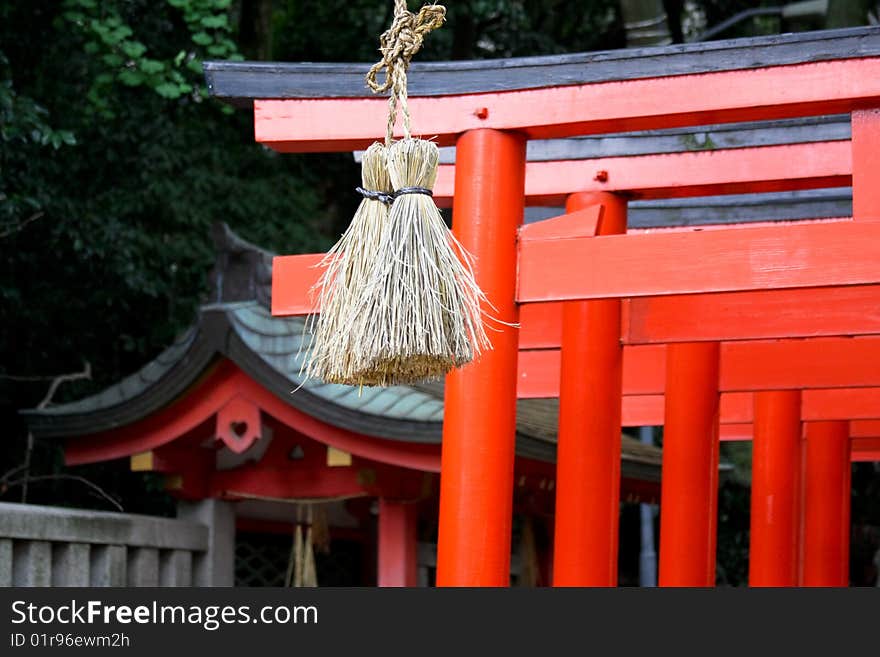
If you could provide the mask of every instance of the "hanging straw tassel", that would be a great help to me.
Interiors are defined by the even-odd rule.
[[[302,525],[297,524],[295,529],[293,553],[294,557],[294,565],[292,587],[303,587],[304,555],[304,547]]]
[[[359,304],[367,281],[375,264],[382,233],[387,219],[391,188],[391,184],[386,167],[386,147],[380,143],[374,143],[364,153],[362,160],[362,187],[357,189],[363,198],[347,230],[319,263],[325,270],[313,291],[318,290],[321,312],[309,318],[309,328],[312,335],[311,351],[304,369],[308,377],[316,377],[326,382],[356,385],[372,385],[373,381],[359,374],[370,365],[362,359],[361,351],[353,340],[352,325],[354,311]]]
[[[318,587],[314,547],[313,540],[313,528],[309,526],[306,533],[304,550],[302,587]]]
[[[491,346],[484,331],[481,304],[486,299],[475,282],[471,259],[446,226],[431,196],[440,156],[435,143],[411,137],[411,122],[407,99],[407,68],[426,35],[445,21],[445,6],[425,5],[416,15],[408,11],[405,0],[395,0],[394,21],[379,41],[382,60],[369,69],[367,84],[376,93],[390,90],[388,122],[386,132],[387,168],[393,190],[393,203],[374,258],[375,270],[361,293],[349,328],[357,375],[349,382],[393,385],[439,378],[455,367],[463,365]],[[392,142],[398,110],[402,113],[404,140]],[[376,76],[385,68],[386,79],[380,84]]]
[[[361,375],[382,385],[401,384],[439,378],[455,367],[468,363],[482,350],[490,346],[483,326],[481,304],[484,297],[475,281],[470,257],[447,228],[431,194],[437,173],[439,150],[433,142],[407,137],[388,148],[388,170],[394,190],[394,199],[378,250],[375,274],[367,286],[357,320],[353,323],[356,340],[364,361],[371,364]]]

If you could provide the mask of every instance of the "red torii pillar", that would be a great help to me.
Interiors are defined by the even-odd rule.
[[[566,302],[563,307],[557,465],[553,582],[555,586],[613,586],[617,585],[623,347],[620,339],[621,303],[618,298]],[[605,205],[598,235],[626,233],[626,200],[618,195],[600,192],[571,194],[565,207],[568,213],[596,204]]]
[[[383,497],[379,499],[378,525],[378,550],[377,585],[381,587],[413,587],[417,585],[417,508],[415,504],[387,499]]]
[[[659,586],[715,586],[719,447],[718,442],[719,418],[719,344],[714,342],[669,344],[667,348],[667,365],[662,465],[660,531]]]
[[[806,444],[803,586],[846,586],[849,581],[849,557],[851,472],[849,422],[845,421],[807,422]]]
[[[796,390],[756,392],[754,406],[754,433],[752,445],[752,472],[749,582],[751,586],[794,586],[798,584],[801,499],[801,392]]]
[[[501,326],[488,333],[494,347],[477,361],[447,375],[442,448],[437,573],[437,586],[509,586],[516,419],[518,328]],[[517,273],[517,234],[525,208],[525,139],[521,135],[489,129],[476,129],[465,133],[457,140],[453,222],[453,233],[474,257],[476,280],[495,308],[486,310],[504,322],[517,323],[518,312],[515,300]]]

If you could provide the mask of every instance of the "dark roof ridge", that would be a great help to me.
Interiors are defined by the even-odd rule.
[[[207,300],[207,304],[226,303],[255,300],[268,309],[271,305],[271,285],[272,259],[275,254],[249,242],[238,235],[224,222],[216,222],[212,227],[211,233],[215,248],[215,264],[209,275],[210,292]]]

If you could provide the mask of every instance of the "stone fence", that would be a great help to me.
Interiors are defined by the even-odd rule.
[[[0,503],[0,586],[229,586],[233,584],[234,518],[229,506],[214,500],[181,506],[179,519],[20,504]]]

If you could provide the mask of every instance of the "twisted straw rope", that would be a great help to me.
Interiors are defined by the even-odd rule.
[[[411,124],[407,101],[407,69],[414,55],[420,50],[425,36],[444,24],[446,9],[441,5],[424,5],[416,15],[409,11],[405,0],[394,0],[394,14],[391,26],[380,36],[380,51],[383,58],[371,67],[366,76],[366,84],[375,93],[381,93],[390,90],[388,123],[386,133],[386,146],[391,146],[398,108],[398,103],[403,115],[404,137],[411,138]],[[386,69],[385,81],[380,84],[377,78],[382,69]]]

